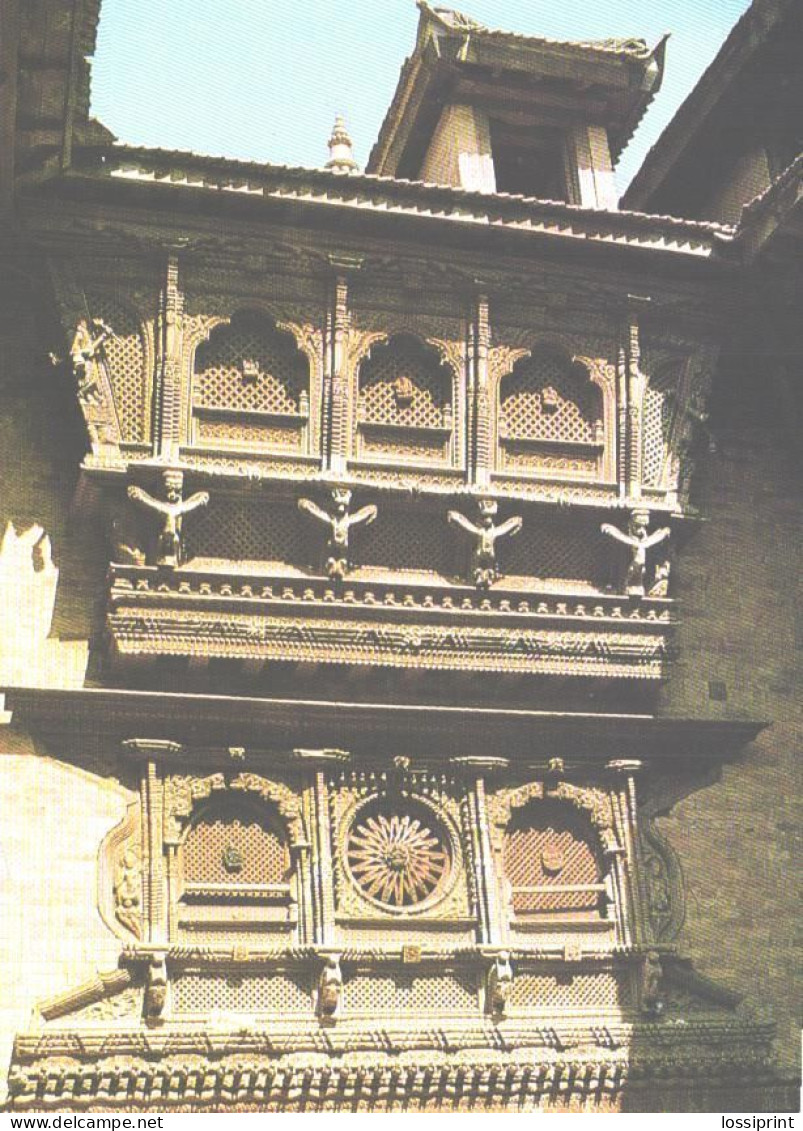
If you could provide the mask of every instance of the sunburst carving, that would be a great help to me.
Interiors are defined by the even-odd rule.
[[[349,836],[347,850],[349,868],[356,884],[366,896],[389,907],[400,908],[417,905],[428,899],[440,886],[448,871],[450,859],[446,837],[425,813],[413,811],[401,814],[375,809],[371,814],[356,819]]]

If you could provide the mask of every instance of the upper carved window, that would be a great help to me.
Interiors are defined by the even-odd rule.
[[[199,345],[196,352],[193,388],[193,442],[209,446],[248,447],[256,445],[273,449],[305,450],[310,416],[310,360],[300,351],[292,333],[280,329],[264,314],[248,311],[235,314],[230,322],[215,328],[207,341]]]
[[[664,365],[651,374],[644,394],[643,417],[643,472],[645,484],[658,487],[663,485],[666,474],[671,432],[676,410],[678,377],[677,366]]]
[[[449,839],[432,812],[411,802],[398,810],[386,801],[377,803],[359,812],[350,830],[347,845],[348,868],[356,885],[367,898],[380,905],[394,909],[416,906],[438,895],[449,875],[451,863]]]
[[[453,375],[436,350],[410,335],[402,334],[375,346],[361,364],[359,374],[357,408],[357,456],[402,456],[414,461],[443,460],[448,458],[452,449],[453,413]]]
[[[508,895],[514,917],[588,921],[601,918],[606,904],[605,888],[600,854],[593,828],[583,815],[563,802],[535,801],[515,812],[505,833],[503,859]]]
[[[590,472],[596,468],[604,443],[603,410],[600,389],[591,382],[585,368],[552,351],[541,351],[516,363],[511,373],[502,379],[499,392],[498,423],[499,454],[502,467],[513,470],[536,471],[541,468],[576,470],[585,464]]]
[[[106,364],[123,441],[135,443],[147,440],[148,385],[146,345],[140,322],[135,312],[107,295],[86,295],[93,318],[102,319],[111,332],[103,341],[102,354]]]

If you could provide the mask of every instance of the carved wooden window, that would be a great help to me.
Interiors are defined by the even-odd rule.
[[[289,910],[293,895],[291,864],[288,840],[283,826],[268,807],[246,800],[214,800],[198,811],[188,829],[179,853],[179,924],[182,936],[216,935],[227,930],[247,928],[251,931],[281,929],[289,925]]]
[[[664,481],[671,433],[677,402],[678,373],[676,367],[664,365],[651,375],[644,394],[643,413],[643,474],[645,483],[651,486],[662,486]]]
[[[503,854],[504,872],[514,917],[525,919],[538,917],[544,920],[583,921],[601,919],[606,905],[606,890],[597,838],[590,823],[583,815],[564,803],[547,801],[535,801],[515,812],[505,833]]]
[[[603,409],[601,391],[590,380],[586,368],[553,351],[540,351],[533,356],[521,359],[501,382],[499,391],[498,426],[499,462],[503,469],[523,473],[544,470],[597,472],[604,447]]]
[[[148,391],[147,352],[140,321],[134,312],[108,295],[86,295],[92,319],[101,319],[112,332],[103,342],[102,354],[108,373],[114,399],[115,410],[119,421],[121,437],[124,442],[138,443],[147,440]]]
[[[307,447],[310,416],[310,368],[308,358],[300,351],[292,334],[279,328],[264,314],[253,312],[242,312],[233,316],[230,322],[215,328],[207,341],[199,345],[196,352],[193,388],[193,442],[204,446],[248,448],[256,446],[276,450],[304,451]]]
[[[357,455],[363,458],[398,458],[412,462],[448,460],[451,456],[454,419],[453,392],[453,375],[436,350],[410,335],[402,334],[375,346],[360,365],[357,404]]]
[[[381,907],[398,910],[419,905],[435,898],[445,885],[451,871],[451,849],[449,837],[430,809],[411,801],[397,806],[383,799],[360,811],[349,832],[346,848],[348,869],[354,883],[364,896]]]

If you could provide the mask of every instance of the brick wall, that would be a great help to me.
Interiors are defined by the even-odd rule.
[[[801,1001],[800,861],[803,856],[803,805],[800,798],[800,762],[803,743],[803,704],[797,672],[803,644],[803,605],[800,599],[800,556],[803,513],[799,466],[794,463],[788,439],[770,430],[746,429],[721,435],[718,450],[700,471],[700,507],[708,519],[682,556],[676,581],[682,601],[681,658],[666,693],[666,711],[727,718],[746,714],[772,721],[772,725],[735,761],[723,767],[720,781],[684,799],[659,824],[680,855],[687,886],[687,919],[678,943],[694,959],[699,971],[746,995],[747,1005],[772,1012],[779,1027],[779,1051],[786,1065],[799,1065]],[[725,684],[726,700],[710,699],[709,683]]]

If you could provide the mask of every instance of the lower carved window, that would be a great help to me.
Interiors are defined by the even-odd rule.
[[[228,800],[213,802],[200,811],[188,829],[180,854],[179,901],[179,924],[182,932],[218,934],[233,930],[266,930],[287,928],[291,925],[290,907],[293,893],[289,848],[283,828],[270,812],[254,803]]]
[[[602,919],[607,904],[606,891],[600,857],[593,828],[585,818],[567,805],[548,801],[536,801],[514,814],[504,838],[504,869],[514,918],[587,922]]]

